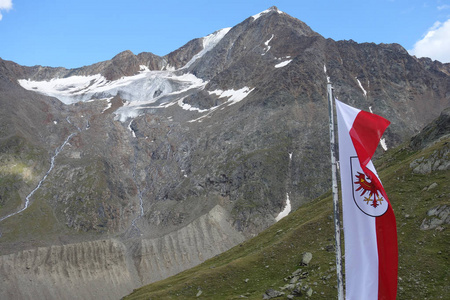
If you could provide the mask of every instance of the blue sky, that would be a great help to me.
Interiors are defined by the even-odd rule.
[[[324,37],[336,40],[351,39],[357,42],[398,43],[417,56],[426,56],[445,62],[450,62],[450,0],[281,0],[277,1],[255,0],[193,0],[189,1],[183,0],[125,0],[81,0],[71,1],[49,0],[0,0],[0,58],[7,60],[11,60],[23,65],[41,65],[57,67],[75,68],[110,59],[121,51],[130,50],[137,54],[141,52],[150,52],[162,56],[180,47],[192,39],[205,36],[217,30],[236,25],[248,17],[265,10],[274,5],[284,12],[303,21]]]

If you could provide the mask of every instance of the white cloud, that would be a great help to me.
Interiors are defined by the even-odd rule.
[[[12,0],[0,0],[0,9],[4,10],[8,10],[12,8]]]
[[[436,9],[441,10],[449,9],[450,7],[450,5],[445,4],[441,6],[436,7],[438,8]]]
[[[444,63],[450,63],[450,19],[449,19],[443,23],[437,22],[431,27],[422,39],[416,42],[412,50],[409,50],[409,53],[418,57],[428,57],[434,60],[440,61]]]
[[[9,11],[12,7],[12,0],[0,0],[0,21],[1,21],[3,17],[1,11],[2,10]]]

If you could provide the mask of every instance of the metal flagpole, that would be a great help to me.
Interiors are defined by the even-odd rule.
[[[344,300],[343,280],[342,271],[342,258],[341,249],[340,226],[339,206],[338,199],[337,172],[336,155],[336,150],[334,128],[333,102],[332,87],[329,77],[327,77],[327,89],[329,109],[329,120],[330,142],[331,163],[332,169],[332,189],[334,212],[335,241],[336,251],[336,264],[337,280],[338,296],[338,300]]]

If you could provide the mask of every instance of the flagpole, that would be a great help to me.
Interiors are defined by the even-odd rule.
[[[332,169],[332,190],[334,213],[334,217],[336,257],[337,286],[338,290],[338,300],[344,300],[343,278],[342,273],[342,258],[341,249],[340,226],[339,206],[338,199],[337,172],[336,155],[336,150],[334,128],[333,102],[332,87],[329,77],[327,77],[327,90],[329,109],[329,120],[330,142],[331,165]]]

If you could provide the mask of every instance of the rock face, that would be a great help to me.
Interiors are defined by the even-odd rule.
[[[439,139],[450,134],[450,108],[446,108],[448,109],[443,110],[439,117],[425,127],[419,134],[415,136],[411,139],[410,146],[414,149],[418,149],[423,148],[431,142],[437,141]]]
[[[302,22],[273,7],[234,26],[193,41],[162,58],[147,52],[136,55],[127,50],[110,60],[76,69],[19,66],[13,62],[0,60],[0,239],[1,271],[18,267],[14,276],[4,277],[5,295],[11,298],[26,269],[23,254],[39,257],[46,253],[72,251],[82,256],[83,251],[94,251],[104,240],[118,265],[109,269],[99,266],[105,285],[98,283],[86,289],[85,299],[96,297],[95,287],[109,286],[113,298],[141,284],[160,279],[192,266],[258,233],[272,224],[289,200],[293,210],[329,189],[328,113],[325,84],[328,75],[333,82],[335,95],[348,104],[382,115],[392,122],[385,135],[388,147],[396,145],[416,132],[450,105],[450,65],[412,57],[399,45],[375,45],[325,39]],[[89,276],[60,261],[64,255],[55,254],[54,260],[36,259],[32,270],[51,270],[43,276],[38,287],[30,283],[18,298],[33,294],[33,288],[44,294],[56,288],[52,276],[67,268],[67,281],[81,287]],[[125,266],[128,271],[117,278],[109,271]],[[53,294],[63,298],[63,289]],[[26,210],[14,214],[26,205]]]

